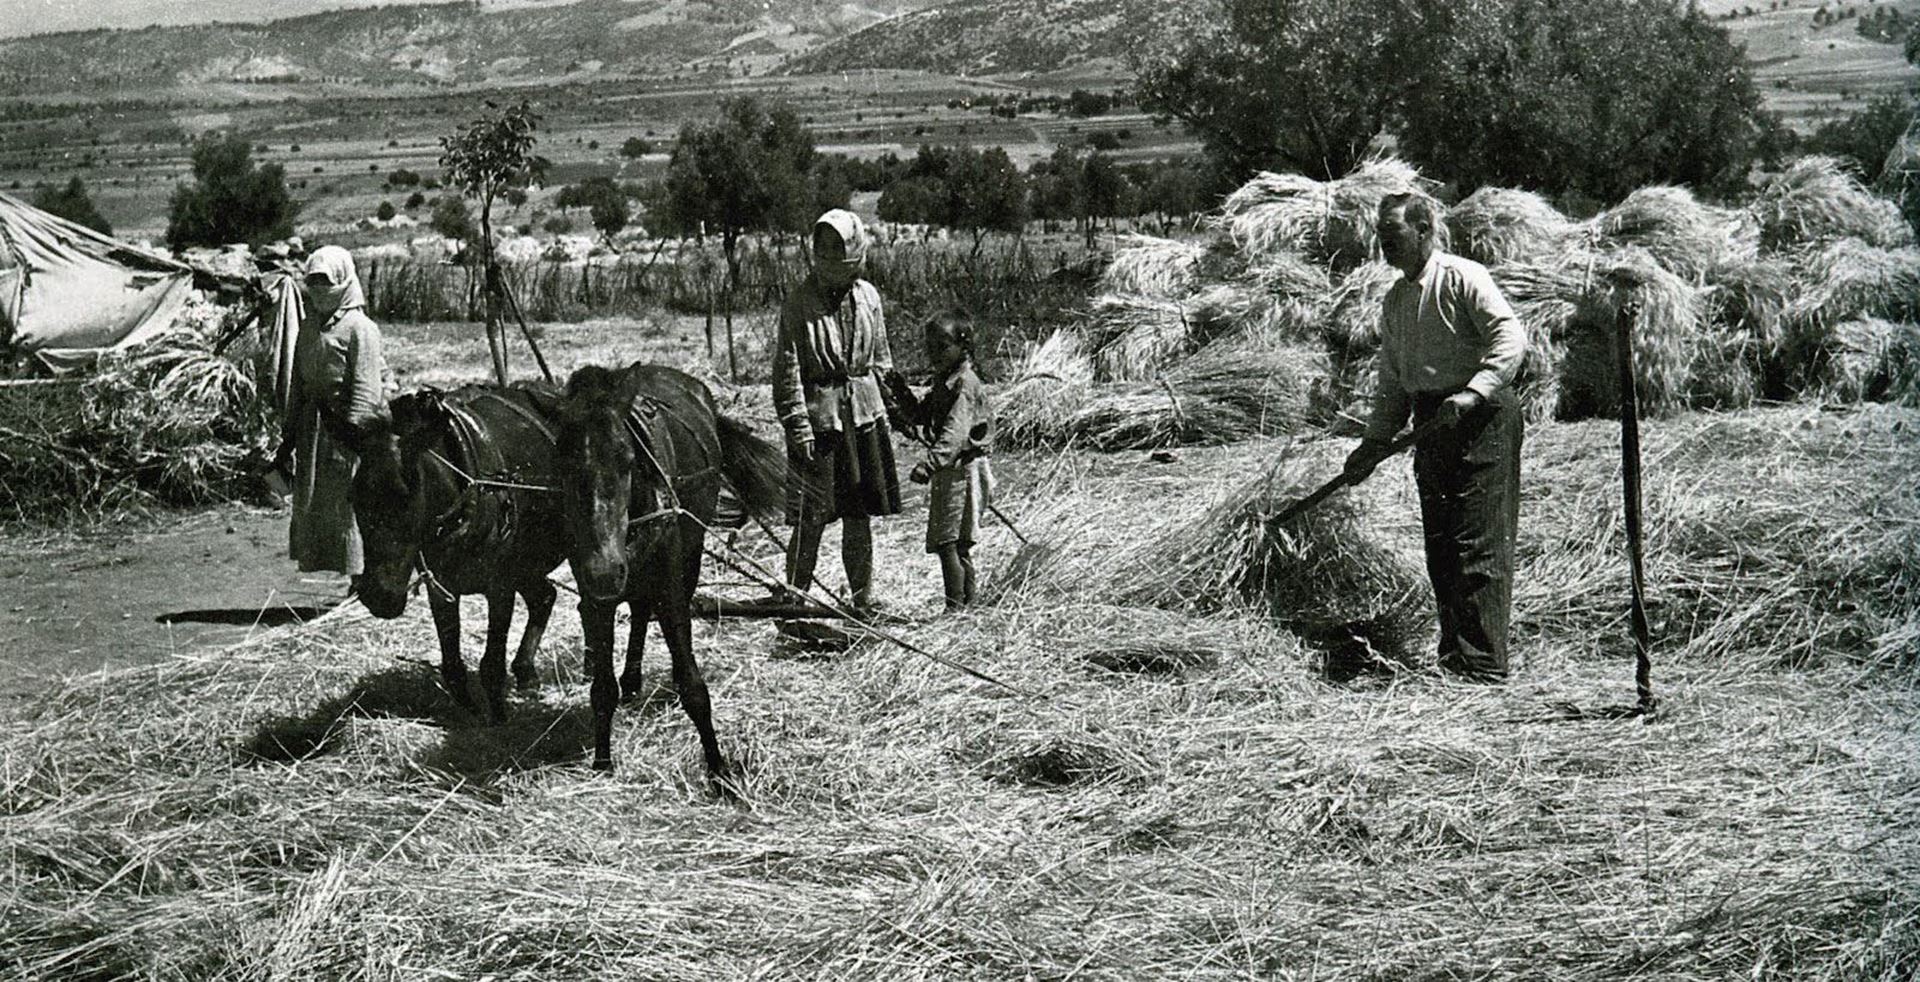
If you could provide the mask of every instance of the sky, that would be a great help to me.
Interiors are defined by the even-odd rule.
[[[0,37],[106,27],[131,28],[157,24],[180,24],[216,21],[257,21],[296,16],[332,9],[399,2],[403,0],[0,0]]]

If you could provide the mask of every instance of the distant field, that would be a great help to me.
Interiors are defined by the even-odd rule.
[[[1769,4],[1726,0],[1705,0],[1700,7],[1716,19],[1734,10],[1743,14],[1721,22],[1735,42],[1745,45],[1767,104],[1799,129],[1809,129],[1830,118],[1856,110],[1878,95],[1910,89],[1920,80],[1920,71],[1905,62],[1900,45],[1867,40],[1856,31],[1857,18],[1882,7],[1896,10],[1910,21],[1920,17],[1920,0],[1900,0],[1824,5],[1814,0],[1790,0],[1769,11]],[[1854,16],[1818,28],[1812,23],[1816,12],[1824,8],[1832,12],[1854,10]]]
[[[705,82],[621,80],[531,88],[379,97],[311,92],[292,99],[286,86],[230,86],[190,105],[126,103],[77,105],[44,118],[0,122],[0,188],[28,194],[36,183],[83,178],[102,212],[124,237],[156,239],[164,233],[168,198],[179,183],[190,180],[189,137],[211,129],[238,129],[256,144],[256,159],[283,164],[303,209],[301,225],[336,233],[389,201],[399,209],[414,188],[388,188],[385,176],[399,168],[437,175],[440,138],[472,117],[485,99],[531,99],[543,114],[539,151],[555,163],[548,189],[534,191],[527,206],[504,214],[510,224],[530,223],[563,184],[601,173],[627,182],[661,176],[674,133],[687,122],[709,118],[722,98],[745,93],[788,102],[802,115],[821,150],[865,157],[891,152],[908,157],[922,144],[1004,146],[1022,167],[1099,129],[1123,134],[1120,160],[1192,154],[1198,146],[1177,127],[1158,127],[1146,116],[1133,112],[1083,120],[1043,115],[1006,120],[972,108],[950,108],[947,103],[1010,91],[1063,95],[1074,87],[1111,90],[1121,79],[1076,77],[1071,86],[1024,86],[911,72],[877,72],[789,78],[715,79]],[[657,151],[633,161],[619,155],[621,142],[634,135],[649,139]],[[424,223],[425,209],[410,213]]]

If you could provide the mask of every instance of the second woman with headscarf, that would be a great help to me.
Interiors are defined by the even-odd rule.
[[[871,517],[898,514],[901,507],[892,436],[880,382],[893,364],[878,290],[859,276],[869,241],[862,221],[850,212],[836,209],[824,213],[812,228],[814,271],[788,295],[779,318],[771,387],[792,463],[787,517],[794,530],[786,571],[789,585],[803,591],[812,584],[824,527],[837,519],[842,523],[842,557],[851,600],[857,608],[870,608],[873,602]]]
[[[387,373],[380,331],[364,311],[366,301],[350,254],[337,246],[318,248],[305,264],[304,311],[294,349],[291,384],[282,443],[275,462],[281,470],[291,469],[293,484],[289,553],[303,571],[328,570],[354,575],[364,572],[363,548],[349,495],[357,458],[354,448],[359,436],[386,419]]]

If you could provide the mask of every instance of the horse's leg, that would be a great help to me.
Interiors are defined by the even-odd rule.
[[[675,537],[671,548],[664,609],[660,616],[662,632],[671,655],[673,681],[683,708],[697,729],[710,778],[718,779],[726,773],[727,765],[720,752],[711,717],[710,695],[694,655],[691,639],[691,598],[697,585],[700,556],[700,548],[686,549],[684,544],[690,536],[684,532]],[[697,544],[699,531],[691,534]]]
[[[497,724],[506,719],[506,647],[515,607],[515,592],[511,589],[490,591],[486,596],[488,605],[488,624],[485,650],[480,667],[480,677],[486,697],[490,722]]]
[[[612,722],[619,698],[619,686],[613,671],[613,625],[616,606],[597,604],[583,598],[579,606],[585,652],[584,672],[590,681],[590,700],[594,715],[594,748],[593,767],[597,770],[612,770],[610,747]]]
[[[474,708],[467,686],[467,672],[460,653],[460,610],[458,597],[444,596],[439,590],[429,587],[428,592],[429,602],[441,653],[441,671],[444,685],[457,704],[469,710]]]
[[[631,701],[639,698],[642,693],[642,655],[653,609],[651,601],[637,596],[629,596],[628,601],[631,616],[628,645],[623,672],[620,677],[620,690],[624,700]]]
[[[521,586],[518,592],[527,605],[528,617],[512,663],[512,670],[517,686],[528,689],[537,683],[537,653],[557,597],[557,589],[542,575]]]

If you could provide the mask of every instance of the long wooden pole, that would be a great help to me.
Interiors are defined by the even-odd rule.
[[[1657,702],[1651,684],[1651,637],[1645,610],[1645,585],[1642,510],[1642,477],[1636,387],[1632,350],[1633,330],[1639,311],[1638,299],[1629,299],[1621,304],[1616,319],[1616,346],[1622,441],[1622,468],[1625,516],[1631,579],[1630,619],[1635,642],[1637,709],[1642,714],[1652,712]]]

